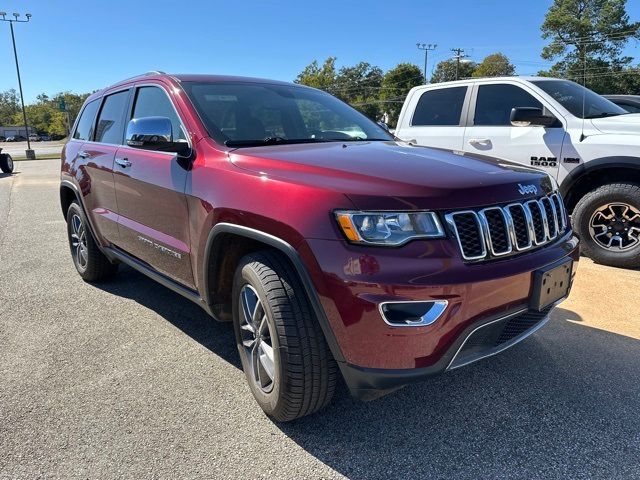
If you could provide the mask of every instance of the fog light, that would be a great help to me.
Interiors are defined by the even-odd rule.
[[[447,300],[434,300],[432,301],[418,301],[396,302],[384,302],[379,305],[381,315],[386,323],[392,326],[401,327],[428,326],[440,318],[446,309],[448,302]]]

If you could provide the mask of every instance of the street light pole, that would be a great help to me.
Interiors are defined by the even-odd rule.
[[[10,23],[10,28],[12,40],[15,61],[18,80],[21,103],[26,136],[27,138],[27,142],[26,159],[35,159],[35,153],[31,148],[30,144],[28,124],[24,102],[24,98],[21,81],[15,38],[13,26],[13,22],[20,23],[25,23],[30,22],[31,14],[26,14],[26,20],[21,20],[17,19],[21,16],[17,13],[13,13],[14,19],[6,19],[6,12],[0,12],[1,17],[0,21],[5,21]]]
[[[438,44],[432,44],[416,43],[417,48],[424,51],[425,55],[424,66],[424,74],[425,84],[427,84],[428,83],[427,78],[427,70],[428,52],[436,49],[437,45]]]

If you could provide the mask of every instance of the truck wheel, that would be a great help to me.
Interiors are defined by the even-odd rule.
[[[579,201],[574,210],[572,220],[574,228],[580,236],[584,253],[597,263],[618,267],[633,268],[640,266],[640,185],[626,183],[617,183],[602,186],[588,193]]]
[[[96,282],[108,279],[114,275],[118,268],[118,264],[112,264],[100,250],[95,241],[88,226],[86,218],[82,209],[75,200],[70,206],[67,213],[67,230],[70,248],[74,264],[78,272],[83,279],[88,282]]]
[[[0,154],[0,170],[4,173],[12,173],[14,169],[14,163],[11,156],[8,154]]]
[[[290,421],[323,409],[330,401],[336,388],[337,366],[329,350],[322,332],[298,277],[286,259],[276,252],[264,251],[243,257],[236,270],[233,286],[233,319],[236,341],[242,364],[251,392],[264,412],[278,421]]]

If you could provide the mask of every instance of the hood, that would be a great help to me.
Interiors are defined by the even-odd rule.
[[[636,114],[626,114],[609,117],[593,119],[591,121],[594,127],[600,131],[607,134],[633,134],[637,135],[640,134],[640,113]]]
[[[534,197],[552,191],[551,182],[546,173],[505,161],[483,156],[457,153],[446,150],[415,146],[404,143],[379,141],[343,143],[338,142],[241,148],[230,152],[230,159],[236,166],[273,179],[331,190],[347,195],[359,209],[455,209],[510,202]],[[531,187],[522,195],[520,185]]]

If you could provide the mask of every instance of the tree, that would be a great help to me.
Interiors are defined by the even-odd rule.
[[[316,59],[304,69],[293,82],[309,86],[327,91],[335,86],[337,74],[335,66],[336,57],[328,57],[320,67]]]
[[[19,97],[15,89],[11,89],[0,93],[0,125],[13,125],[13,118],[17,113],[21,112]]]
[[[496,53],[486,56],[483,61],[477,65],[471,76],[474,77],[487,77],[508,76],[512,76],[515,72],[515,68],[504,54],[500,53]]]
[[[449,59],[438,63],[431,78],[431,83],[437,83],[456,80],[456,69],[457,59]],[[462,79],[471,77],[475,71],[476,65],[474,62],[461,60],[459,64],[458,74],[458,78]]]
[[[623,77],[637,75],[636,70],[630,68],[632,58],[622,55],[623,49],[629,39],[640,39],[640,22],[631,22],[626,10],[626,0],[554,0],[541,27],[542,37],[551,41],[542,51],[541,58],[557,61],[550,70],[540,74],[568,78],[584,83],[590,88],[599,93],[637,93],[637,91],[623,91],[632,85],[637,84],[635,80]]]
[[[401,108],[405,98],[410,89],[425,82],[424,76],[421,70],[417,65],[406,63],[401,63],[392,69],[386,72],[383,78],[380,94],[380,100],[382,105],[382,109],[387,113],[389,125],[394,126],[396,125]]]
[[[378,100],[383,80],[383,71],[378,67],[365,62],[361,62],[353,66],[341,68],[338,73],[335,87],[329,91],[344,101],[351,104],[355,108],[373,120],[378,120],[381,114],[380,108],[380,104]]]

